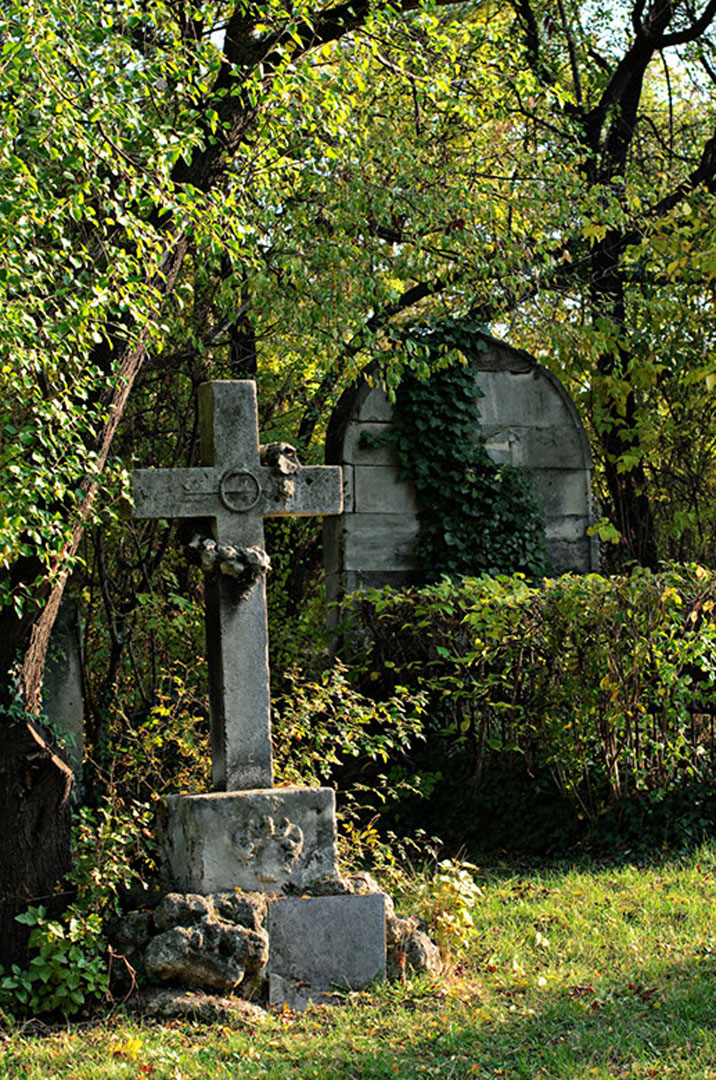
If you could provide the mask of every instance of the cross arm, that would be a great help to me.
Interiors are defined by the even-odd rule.
[[[287,476],[273,478],[268,490],[264,510],[265,516],[302,516],[335,515],[340,514],[343,508],[342,471],[339,466],[304,466]]]
[[[138,518],[183,518],[216,516],[220,508],[219,483],[215,468],[205,468],[153,469],[141,469],[132,472],[133,517]]]

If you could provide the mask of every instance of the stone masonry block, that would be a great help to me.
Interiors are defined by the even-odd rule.
[[[497,424],[521,427],[548,427],[569,424],[569,410],[563,398],[555,392],[550,380],[533,372],[522,374],[515,374],[508,372],[476,372],[476,383],[485,396],[476,402],[482,426]]]
[[[397,467],[397,459],[393,445],[389,442],[383,442],[379,445],[373,445],[364,438],[364,434],[372,440],[384,438],[391,430],[391,425],[384,423],[367,423],[351,421],[346,426],[343,447],[342,463],[374,466],[383,465],[393,465]]]
[[[535,495],[545,516],[546,521],[566,515],[589,516],[591,509],[591,496],[590,473],[587,469],[555,470],[545,469],[527,470],[532,482]]]
[[[345,516],[343,537],[345,566],[346,570],[367,571],[409,571],[415,569],[414,547],[418,534],[418,520],[416,515],[386,514],[355,514]]]
[[[270,949],[268,969],[272,1004],[284,1001],[294,1007],[302,1007],[295,995],[296,986],[304,1000],[321,1001],[330,990],[357,990],[384,976],[386,963],[386,921],[385,898],[381,893],[363,895],[340,895],[320,897],[280,898],[270,903],[268,924]]]
[[[391,423],[393,414],[393,407],[387,395],[381,388],[376,386],[365,397],[361,404],[358,415],[355,409],[350,418],[362,421]]]
[[[393,465],[388,466],[355,466],[354,479],[354,488],[355,494],[354,509],[356,513],[417,514],[417,506],[413,485],[406,480],[401,479],[399,469]]]
[[[562,573],[568,571],[579,573],[589,573],[599,570],[599,553],[596,538],[585,538],[579,541],[566,541],[558,539],[547,539],[546,544],[548,562],[552,568],[557,568],[557,572]]]
[[[566,516],[551,520],[546,524],[545,535],[547,542],[551,540],[558,540],[568,542],[577,542],[585,539],[587,530],[591,523],[589,517],[585,515],[579,516]]]
[[[325,788],[279,788],[261,790],[168,797],[163,853],[166,876],[170,887],[179,891],[205,894],[238,888],[248,892],[281,893],[287,886],[302,889],[314,881],[338,875],[334,792]]]

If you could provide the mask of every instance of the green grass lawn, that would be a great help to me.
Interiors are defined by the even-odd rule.
[[[194,1078],[333,1077],[350,1078],[439,1077],[572,1078],[643,1077],[716,1079],[716,848],[704,848],[694,857],[648,868],[624,867],[517,872],[498,868],[477,873],[483,895],[474,912],[475,929],[468,948],[455,958],[452,973],[443,981],[418,979],[350,997],[343,1006],[314,1008],[301,1015],[279,1010],[262,1022],[212,1025],[138,1023],[119,1014],[97,1024],[35,1032],[15,1030],[0,1037],[0,1077],[15,1080],[105,1080],[189,1080]]]

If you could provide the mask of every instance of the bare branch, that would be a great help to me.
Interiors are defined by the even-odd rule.
[[[703,185],[712,195],[716,190],[716,133],[705,144],[699,164],[696,169],[669,194],[645,212],[647,217],[658,217],[668,212],[697,188]]]
[[[558,0],[559,11],[566,40],[568,49],[576,102],[578,106],[582,107],[582,91],[580,75],[574,39],[567,18],[563,0]]]

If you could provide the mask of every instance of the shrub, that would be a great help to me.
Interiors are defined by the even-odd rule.
[[[695,783],[713,784],[715,767],[714,722],[716,718],[716,574],[691,564],[655,574],[641,568],[618,578],[568,575],[531,587],[521,575],[465,579],[398,593],[386,589],[351,598],[371,636],[368,654],[356,668],[356,678],[391,695],[399,684],[427,693],[432,762],[458,761],[475,782],[486,784],[499,771],[525,772],[539,780],[547,775],[578,817],[593,822],[614,804],[637,798],[659,799]]]
[[[399,685],[386,700],[380,701],[360,692],[350,683],[347,670],[340,661],[335,661],[332,666],[313,678],[295,669],[286,672],[286,690],[274,703],[272,723],[276,779],[279,784],[319,785],[339,782],[341,790],[338,817],[346,856],[354,860],[358,849],[364,852],[375,847],[379,840],[371,823],[383,803],[397,801],[407,792],[416,793],[407,780],[386,768],[418,741],[424,739],[423,718],[426,695],[419,689],[411,692]],[[370,786],[360,782],[366,762],[374,764],[380,772],[373,772]]]
[[[14,964],[8,973],[0,969],[0,1010],[11,1017],[28,1014],[57,1013],[69,1018],[109,995],[111,953],[103,933],[103,921],[106,916],[119,913],[122,893],[137,883],[142,884],[145,871],[152,868],[151,854],[152,836],[148,826],[153,814],[149,806],[136,804],[128,807],[115,803],[93,811],[86,807],[81,809],[73,831],[74,865],[67,884],[74,889],[74,899],[60,918],[49,918],[45,906],[30,907],[16,919],[31,927],[29,940],[30,960],[26,969]]]

